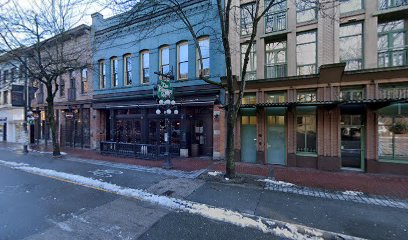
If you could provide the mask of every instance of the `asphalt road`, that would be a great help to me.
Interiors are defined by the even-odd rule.
[[[282,239],[271,234],[267,234],[252,228],[242,227],[222,221],[217,221],[195,214],[169,210],[165,207],[122,196],[101,190],[11,168],[0,164],[0,240],[31,239],[168,239]],[[41,169],[49,169],[82,176],[135,189],[142,189],[155,194],[178,198],[244,213],[363,238],[374,239],[408,239],[408,210],[311,197],[279,192],[275,192],[252,186],[229,185],[179,177],[132,170],[125,167],[117,168],[75,161],[67,156],[58,160],[46,154],[34,154],[24,155],[12,149],[0,149],[0,161],[25,163]]]

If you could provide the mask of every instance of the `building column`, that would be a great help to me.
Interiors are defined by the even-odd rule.
[[[213,160],[220,160],[225,159],[226,135],[226,119],[225,110],[221,108],[221,105],[214,105],[213,116]],[[238,139],[240,138],[235,138]]]

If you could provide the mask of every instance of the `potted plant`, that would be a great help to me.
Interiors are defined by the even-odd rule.
[[[391,126],[389,130],[391,130],[389,131],[395,134],[407,134],[408,132],[408,123],[400,121],[398,121],[394,123],[393,126]]]

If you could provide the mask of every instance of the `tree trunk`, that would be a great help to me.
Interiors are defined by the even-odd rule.
[[[234,148],[235,138],[235,123],[234,110],[228,107],[227,112],[227,122],[226,143],[226,150],[225,148],[226,154],[226,173],[225,177],[230,178],[235,178],[236,173],[235,170],[235,152]]]
[[[57,128],[55,119],[54,108],[54,100],[52,96],[52,89],[50,92],[47,85],[47,91],[48,95],[46,100],[47,102],[47,119],[50,127],[51,133],[52,142],[53,150],[53,156],[59,156],[61,155],[60,151],[60,147],[58,142],[57,139]]]

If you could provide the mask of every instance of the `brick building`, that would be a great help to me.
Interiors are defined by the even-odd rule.
[[[93,141],[95,118],[95,114],[92,108],[92,77],[93,73],[91,59],[92,54],[91,50],[90,27],[86,25],[81,25],[65,33],[69,37],[64,44],[65,50],[67,55],[76,55],[71,58],[79,62],[74,64],[79,66],[58,77],[57,81],[59,88],[54,100],[55,111],[58,133],[58,139],[62,147],[85,148],[95,148],[95,142]],[[46,98],[46,90],[44,85],[36,82],[38,89],[33,100],[31,105],[33,110],[35,119],[33,132],[36,144],[41,143],[51,142],[50,132],[46,118],[46,111],[47,107]]]
[[[248,78],[246,91],[237,125],[236,157],[238,161],[312,168],[331,171],[351,170],[380,173],[408,174],[408,106],[406,102],[408,95],[408,1],[364,0],[354,0],[338,2],[327,1],[320,5],[320,9],[312,5],[301,6],[301,1],[288,0],[274,6],[260,22],[254,47],[250,57]],[[250,1],[235,1],[241,8],[239,31],[233,36],[233,44],[235,51],[234,73],[239,77],[241,56],[251,32],[250,16],[247,10],[253,7]]]

